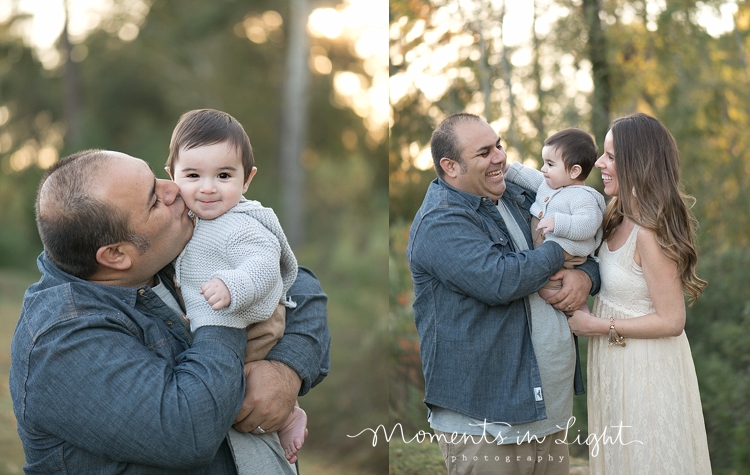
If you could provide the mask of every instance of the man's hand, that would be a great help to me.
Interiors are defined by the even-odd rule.
[[[550,280],[562,280],[562,288],[555,294],[546,301],[555,308],[569,314],[578,309],[585,303],[592,286],[592,283],[588,275],[583,271],[575,269],[562,269],[550,277]]]
[[[291,412],[295,404],[302,382],[297,373],[291,368],[281,362],[275,361],[260,360],[245,364],[246,388],[242,406],[235,420],[233,428],[240,432],[252,432],[256,434],[261,434],[256,430],[259,425],[266,432],[278,431]]]
[[[228,288],[221,279],[214,278],[200,286],[200,294],[202,294],[213,310],[219,310],[230,305],[231,301],[231,295]]]

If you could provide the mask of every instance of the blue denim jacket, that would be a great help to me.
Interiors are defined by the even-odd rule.
[[[544,402],[535,400],[533,388],[542,386],[531,340],[531,325],[528,296],[542,287],[549,277],[561,268],[564,260],[563,251],[557,243],[548,242],[534,250],[516,252],[497,208],[490,198],[473,195],[456,189],[439,178],[432,182],[411,226],[407,254],[414,284],[415,299],[414,304],[415,322],[420,338],[420,350],[426,387],[424,400],[426,404],[446,408],[481,420],[500,421],[515,425],[546,419]],[[507,188],[502,198],[519,224],[532,249],[529,208],[534,201],[534,193],[507,182]],[[592,295],[599,287],[598,265],[591,260],[579,267],[592,278]],[[578,355],[574,382],[576,394],[583,394],[583,383]]]
[[[174,314],[148,286],[129,288],[94,284],[66,274],[49,262],[43,252],[37,262],[43,277],[27,290],[11,346],[10,391],[26,458],[25,472],[43,474],[236,474],[231,452],[225,438],[241,404],[245,384],[243,370],[245,330],[211,326],[199,329],[193,337],[174,318]],[[328,371],[329,334],[325,319],[325,297],[313,275],[304,270],[290,293],[315,323],[299,323],[289,311],[290,340],[285,336],[274,351],[281,361],[293,360],[304,380],[303,392],[322,379]],[[171,265],[158,274],[173,294]]]

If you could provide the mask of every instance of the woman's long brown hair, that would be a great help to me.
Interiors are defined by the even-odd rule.
[[[690,211],[695,199],[684,192],[680,181],[679,154],[675,140],[669,131],[658,119],[642,113],[637,113],[614,121],[611,128],[615,155],[615,166],[619,188],[618,196],[612,198],[608,204],[603,221],[604,239],[608,238],[626,217],[643,227],[653,231],[663,252],[676,263],[684,291],[689,295],[689,304],[692,305],[708,283],[696,275],[695,269],[697,260],[695,245],[697,222]]]

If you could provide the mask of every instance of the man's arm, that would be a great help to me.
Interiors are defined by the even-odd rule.
[[[283,363],[296,371],[302,381],[299,396],[305,395],[310,389],[318,384],[327,376],[330,366],[330,333],[327,320],[327,296],[323,291],[317,277],[307,268],[300,266],[297,278],[290,289],[289,296],[297,305],[294,309],[287,309],[285,333],[281,340],[271,350],[265,359]]]
[[[286,418],[292,409],[297,395],[303,395],[325,378],[328,373],[330,365],[330,333],[328,328],[326,306],[327,298],[313,272],[300,266],[297,278],[290,289],[289,296],[297,305],[295,309],[287,309],[285,333],[281,340],[272,348],[265,360],[246,364],[247,389],[241,409],[236,419],[235,429],[244,432],[254,431],[259,426],[268,431],[276,430]]]
[[[140,340],[132,323],[113,310],[110,315],[79,315],[56,324],[37,338],[30,357],[34,362],[25,387],[30,388],[24,396],[26,426],[51,434],[93,453],[124,462],[179,469],[185,469],[207,464],[214,458],[240,405],[244,380],[242,376],[245,336],[242,329],[207,327],[197,331],[192,347],[177,356],[174,363],[164,356],[172,353],[160,349],[171,342],[167,338],[147,348]]]
[[[505,179],[510,182],[520,186],[525,189],[536,193],[539,188],[544,181],[544,177],[541,171],[523,165],[519,162],[514,162],[506,166],[505,173]]]
[[[479,225],[476,217],[466,210],[453,208],[438,208],[430,212],[436,214],[424,217],[413,232],[413,238],[408,250],[410,266],[438,279],[450,289],[469,296],[489,305],[502,305],[525,297],[539,290],[554,272],[562,267],[564,260],[562,248],[556,243],[545,243],[537,249],[511,253],[507,237],[501,242],[494,242]],[[419,277],[415,272],[414,277],[417,281]]]

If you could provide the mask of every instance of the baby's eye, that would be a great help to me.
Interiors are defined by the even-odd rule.
[[[228,173],[221,173],[217,176],[221,179],[226,179],[230,178],[230,174]]]
[[[194,173],[190,173],[185,176],[188,178],[198,178],[199,176],[198,174]]]

